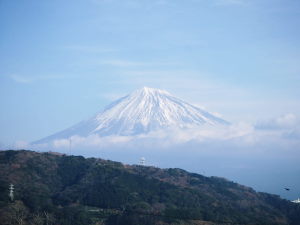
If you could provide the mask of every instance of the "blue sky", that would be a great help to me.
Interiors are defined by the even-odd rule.
[[[285,114],[300,116],[300,2],[296,0],[167,0],[94,0],[58,1],[22,0],[18,1],[0,0],[0,101],[1,105],[0,118],[0,143],[5,146],[19,140],[30,141],[39,139],[71,125],[94,114],[113,100],[143,86],[147,86],[165,89],[178,97],[198,105],[205,106],[208,110],[222,114],[224,118],[230,121],[246,121],[251,122],[273,119]]]

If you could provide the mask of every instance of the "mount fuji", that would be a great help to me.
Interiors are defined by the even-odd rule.
[[[175,97],[166,91],[152,88],[145,87],[135,91],[128,95],[117,100],[89,119],[81,122],[71,127],[35,142],[32,144],[38,144],[50,142],[59,139],[68,139],[74,136],[80,136],[85,137],[96,134],[100,136],[109,136],[113,135],[124,136],[131,136],[150,133],[150,132],[168,128],[198,128],[200,129],[205,126],[229,125],[230,123],[210,113],[190,104]]]

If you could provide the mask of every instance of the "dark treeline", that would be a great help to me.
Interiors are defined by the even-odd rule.
[[[79,156],[69,156],[51,153],[40,153],[25,151],[0,151],[0,220],[3,225],[15,224],[80,225],[102,224],[109,225],[116,225],[195,224],[267,224],[288,224],[295,225],[300,224],[300,206],[282,199],[277,196],[264,193],[257,193],[252,189],[221,178],[213,177],[207,177],[197,174],[189,173],[180,169],[162,169],[151,167],[122,165],[121,163],[93,158],[86,158]],[[9,184],[14,184],[14,200],[9,198]]]

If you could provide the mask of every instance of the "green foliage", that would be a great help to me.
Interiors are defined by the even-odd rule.
[[[157,224],[160,220],[160,218],[152,215],[146,215],[140,214],[133,212],[126,212],[125,214],[119,215],[111,216],[107,221],[106,225],[150,225]]]
[[[47,218],[55,218],[56,224],[67,225],[103,224],[112,225],[123,225],[186,224],[190,224],[194,221],[204,224],[208,221],[218,224],[290,224],[295,225],[300,223],[300,208],[289,202],[281,199],[277,196],[261,193],[257,193],[253,190],[222,178],[214,177],[206,177],[196,174],[189,173],[180,169],[168,169],[164,170],[152,167],[130,166],[124,166],[120,163],[92,158],[86,159],[80,156],[63,156],[46,153],[38,153],[27,151],[2,151],[0,155],[0,168],[1,172],[0,181],[0,215],[8,221],[15,211],[9,210],[11,204],[8,200],[8,183],[14,183],[16,201],[23,211],[22,218],[25,224],[44,224]]]
[[[60,158],[59,162],[59,166],[57,171],[59,175],[64,186],[68,186],[77,183],[84,175],[89,167],[89,163],[88,162],[84,157],[80,156],[74,156],[72,157],[64,156]]]
[[[8,196],[9,192],[8,190],[9,184],[5,179],[1,178],[0,179],[0,204],[3,204],[8,202],[9,201],[9,197]]]
[[[90,221],[92,221],[88,213],[81,207],[65,207],[63,208],[57,212],[56,217],[61,218],[60,221],[61,225],[89,225],[93,222]]]

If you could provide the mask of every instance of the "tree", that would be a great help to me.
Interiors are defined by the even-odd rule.
[[[27,209],[24,205],[23,202],[19,201],[16,201],[12,204],[11,204],[9,208],[11,212],[10,215],[11,215],[10,220],[10,224],[13,225],[24,225],[25,223],[26,218],[27,218],[29,213]]]

